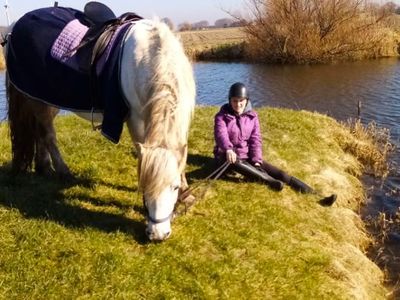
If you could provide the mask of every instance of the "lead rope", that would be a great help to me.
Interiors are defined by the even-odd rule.
[[[183,204],[184,208],[180,210],[176,209],[175,210],[175,216],[188,213],[187,212],[188,208],[195,204],[196,201],[203,199],[207,191],[213,182],[219,178],[225,171],[229,166],[231,164],[227,161],[225,161],[225,162],[204,179],[207,183],[199,197],[195,198],[196,199],[190,202],[185,200],[191,193],[201,187],[204,182],[200,182],[195,186],[191,188],[189,188],[182,192],[180,196],[178,198],[178,204]]]

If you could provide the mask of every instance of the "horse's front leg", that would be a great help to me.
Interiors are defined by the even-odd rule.
[[[192,194],[186,179],[185,172],[182,172],[181,177],[181,185],[178,196],[178,201],[185,204],[189,206],[193,204],[194,203],[196,199],[194,195],[192,195]]]
[[[73,178],[72,174],[63,159],[57,145],[56,134],[54,128],[52,128],[47,134],[45,138],[46,143],[53,165],[56,174],[62,178]]]
[[[50,175],[52,171],[50,155],[44,142],[44,139],[40,137],[39,136],[36,140],[35,149],[35,168],[36,172],[42,175]]]
[[[188,189],[189,188],[185,174],[185,172],[182,172],[181,177],[181,189],[184,191]]]

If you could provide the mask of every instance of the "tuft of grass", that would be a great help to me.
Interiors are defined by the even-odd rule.
[[[387,129],[378,127],[374,121],[365,126],[358,120],[349,120],[347,125],[355,139],[348,140],[344,139],[342,147],[354,154],[364,167],[364,172],[377,177],[385,177],[389,174],[390,168],[388,164],[388,156],[394,151],[395,147],[390,140],[390,131]]]
[[[370,241],[359,217],[354,211],[364,197],[362,185],[356,176],[362,173],[362,164],[339,141],[344,137],[349,140],[356,139],[349,130],[329,117],[309,112],[264,108],[258,110],[262,128],[264,157],[272,163],[305,181],[323,194],[338,193],[338,201],[330,208],[318,206],[318,196],[298,194],[286,186],[282,192],[275,192],[261,183],[222,179],[212,183],[207,193],[186,214],[175,219],[171,238],[163,243],[148,243],[144,235],[145,221],[140,197],[137,192],[137,160],[134,154],[134,146],[125,130],[119,145],[113,145],[98,134],[90,130],[90,124],[73,116],[59,117],[56,122],[60,149],[76,177],[74,181],[62,182],[52,178],[43,178],[31,173],[11,177],[8,164],[11,158],[6,124],[0,124],[0,249],[0,299],[60,299],[67,298],[108,299],[176,298],[225,299],[384,299],[387,291],[383,286],[383,273],[364,253]],[[217,111],[216,107],[197,107],[190,133],[187,175],[191,185],[207,186],[204,179],[213,169],[212,149],[213,145],[213,116]]]

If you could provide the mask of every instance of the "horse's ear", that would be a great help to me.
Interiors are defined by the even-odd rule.
[[[144,148],[143,144],[141,143],[136,142],[135,145],[138,155],[141,158],[143,156]]]

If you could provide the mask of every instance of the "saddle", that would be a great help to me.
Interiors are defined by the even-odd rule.
[[[134,13],[129,12],[124,14],[117,18],[113,11],[109,7],[102,3],[94,1],[91,1],[86,4],[83,12],[85,17],[84,21],[88,24],[84,24],[89,27],[87,32],[80,43],[75,50],[79,50],[80,62],[79,68],[84,72],[93,72],[94,67],[109,43],[118,27],[127,22],[137,21],[143,18]]]
[[[98,87],[96,70],[97,64],[99,61],[114,35],[117,29],[125,23],[139,20],[143,18],[134,13],[129,12],[117,17],[109,7],[102,3],[94,1],[91,1],[86,4],[84,8],[84,20],[89,29],[76,49],[79,57],[79,69],[85,73],[89,73],[91,89],[92,106],[96,106],[98,97]]]
[[[93,1],[87,3],[84,8],[84,13],[88,20],[94,24],[103,24],[109,21],[117,18],[113,11],[107,6],[106,5],[99,2]]]

